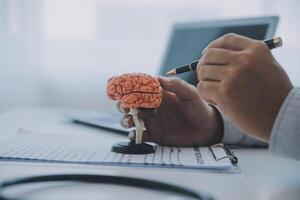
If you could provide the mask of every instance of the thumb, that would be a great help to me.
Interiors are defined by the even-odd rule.
[[[160,83],[162,88],[167,91],[175,93],[181,100],[192,100],[196,99],[200,97],[198,92],[196,88],[192,85],[179,78],[175,77],[168,78],[160,76],[159,75],[158,80]]]

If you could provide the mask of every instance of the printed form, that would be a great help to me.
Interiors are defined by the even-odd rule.
[[[224,170],[233,168],[233,166],[229,158],[227,158],[217,161],[214,159],[212,150],[218,159],[227,155],[223,148],[219,147],[213,147],[211,150],[207,147],[193,147],[189,148],[183,147],[169,147],[154,145],[155,152],[151,154],[141,155],[123,154],[115,153],[110,151],[112,145],[94,138],[62,136],[54,135],[43,135],[34,133],[22,132],[14,137],[0,144],[0,160],[13,160],[38,162],[75,163],[82,164],[109,165],[130,166],[153,167],[161,167],[203,169]]]

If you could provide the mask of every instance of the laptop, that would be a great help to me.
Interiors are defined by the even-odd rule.
[[[183,23],[179,23],[174,25],[172,30],[161,66],[157,75],[163,75],[168,71],[175,67],[180,66],[195,60],[199,59],[202,51],[210,42],[228,33],[235,33],[255,39],[262,40],[273,37],[278,23],[279,17],[277,16],[269,16],[265,17],[259,17],[245,18],[221,20],[207,21]],[[120,113],[114,112],[88,112],[84,113],[77,113],[72,115],[73,122],[111,130],[117,133],[128,134],[129,129],[126,129],[120,126]],[[191,84],[196,86],[198,82],[196,72],[190,72],[178,75],[176,75]]]

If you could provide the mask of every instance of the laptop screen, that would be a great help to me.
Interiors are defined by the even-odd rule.
[[[199,59],[202,51],[210,42],[225,34],[230,33],[234,33],[246,36],[255,39],[264,40],[262,39],[273,37],[277,23],[278,19],[277,17],[268,17],[264,18],[253,18],[241,20],[214,21],[201,23],[185,24],[181,24],[175,25],[170,39],[168,48],[159,73],[161,76],[171,69],[179,66],[184,65],[192,61]],[[195,85],[197,84],[198,80],[195,72],[188,72],[177,76],[185,80],[189,83]]]

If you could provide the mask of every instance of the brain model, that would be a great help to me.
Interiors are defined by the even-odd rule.
[[[156,108],[160,105],[162,98],[162,89],[159,82],[152,76],[140,73],[130,73],[119,76],[115,76],[108,80],[107,93],[108,97],[114,100],[120,100],[121,107],[126,108]]]
[[[157,108],[161,104],[162,96],[162,89],[159,82],[152,76],[140,73],[130,73],[119,76],[115,76],[108,80],[107,93],[108,97],[114,100],[120,100],[121,107],[130,109],[130,113],[133,117],[133,120],[136,127],[135,140],[135,144],[142,144],[142,139],[144,127],[144,121],[137,116],[139,112],[138,108]]]

